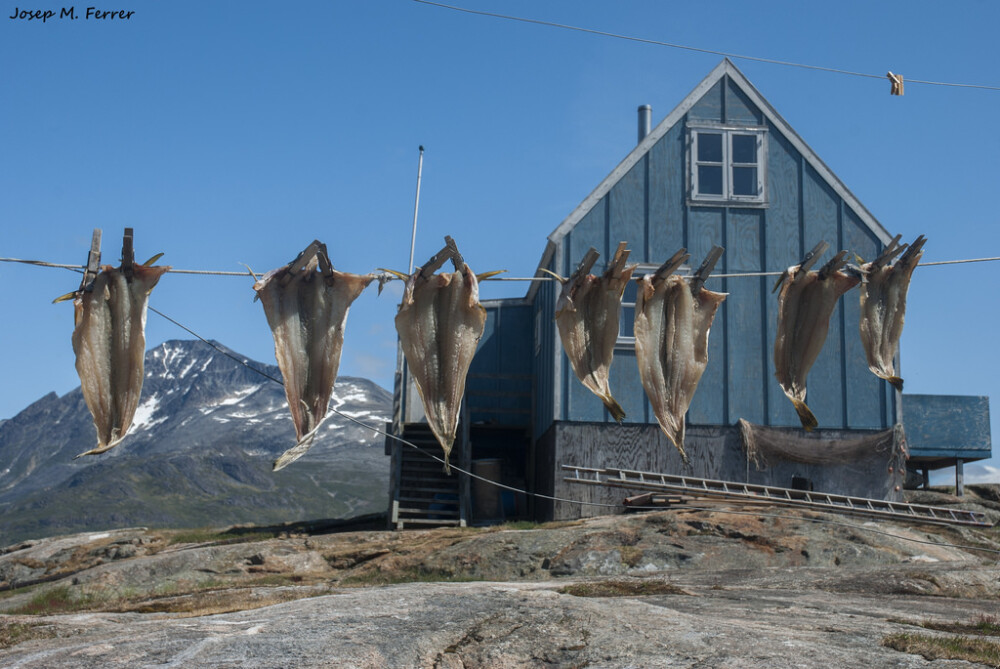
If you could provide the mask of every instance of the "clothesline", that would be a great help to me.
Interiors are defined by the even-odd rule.
[[[246,277],[256,278],[260,275],[249,269],[243,271],[193,270],[170,268],[169,273],[180,274]],[[67,269],[82,272],[86,267],[82,265],[61,264],[43,261],[0,257],[0,262],[18,263],[46,267]],[[916,266],[921,267],[996,261],[1000,261],[1000,257],[986,257],[981,258],[950,260],[943,261],[921,262]],[[710,278],[734,278],[780,276],[783,271],[767,271],[765,272],[742,272],[713,274]],[[524,277],[497,277],[486,278],[485,281],[554,281],[556,277],[546,276]],[[379,281],[391,281],[400,278],[388,273],[379,273]]]

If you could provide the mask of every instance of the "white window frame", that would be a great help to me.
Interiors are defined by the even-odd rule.
[[[767,206],[767,153],[766,146],[767,128],[758,126],[741,126],[725,124],[703,123],[689,123],[687,127],[687,150],[688,198],[690,204],[714,205],[723,204],[736,204],[754,206]],[[732,139],[734,135],[752,135],[756,137],[757,163],[732,163]],[[722,134],[722,162],[698,161],[698,137],[700,133]],[[757,167],[757,195],[740,195],[733,193],[733,182],[732,175],[734,167]],[[699,169],[703,165],[714,165],[722,167],[722,194],[706,194],[699,191],[698,177]]]
[[[626,309],[631,309],[634,313],[636,302],[625,302],[625,296],[623,295],[619,316],[619,333],[615,344],[615,348],[621,348],[634,349],[635,343],[634,333],[627,335],[623,334],[621,330],[622,318]],[[636,283],[636,279],[655,272],[660,266],[660,264],[639,264],[633,272],[633,277],[630,283]],[[682,265],[673,273],[685,276],[692,274],[690,266],[686,265]]]

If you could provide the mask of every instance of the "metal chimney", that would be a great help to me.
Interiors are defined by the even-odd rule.
[[[638,107],[638,142],[640,142],[651,132],[651,106],[647,104]]]

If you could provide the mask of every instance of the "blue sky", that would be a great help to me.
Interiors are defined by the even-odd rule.
[[[176,268],[263,272],[286,263],[314,237],[326,242],[338,269],[362,273],[381,267],[407,268],[419,144],[426,147],[416,250],[418,264],[452,235],[476,272],[507,268],[512,276],[531,275],[549,234],[635,145],[637,105],[652,104],[655,125],[720,61],[722,57],[463,13],[406,0],[370,2],[142,1],[120,3],[135,14],[129,20],[9,20],[15,9],[46,9],[45,3],[2,2],[0,40],[0,256],[82,264],[94,226],[104,229],[104,259],[116,263],[123,227],[133,226],[139,260],[160,252]],[[907,83],[904,97],[890,97],[888,81],[734,59],[737,66],[887,229],[909,240],[922,233],[929,237],[924,261],[1000,256],[1000,227],[997,214],[1000,91]],[[889,69],[911,79],[1000,86],[995,29],[1000,23],[1000,4],[987,0],[829,3],[720,1],[712,4],[635,0],[627,2],[462,0],[461,6],[702,48],[881,75]],[[918,268],[911,288],[901,367],[910,392],[1000,396],[996,345],[999,262]],[[0,263],[3,297],[1,418],[10,417],[50,390],[62,394],[78,385],[71,347],[72,305],[49,303],[79,284],[70,271]],[[273,342],[248,278],[167,275],[153,293],[151,304],[202,334],[258,360],[273,361]],[[389,388],[395,359],[393,318],[401,287],[397,281],[380,297],[370,289],[352,307],[340,374],[366,376]],[[151,312],[147,330],[148,346],[189,335]],[[527,284],[504,282],[482,286],[486,298],[524,294]],[[1000,479],[1000,458],[966,470],[970,478]]]

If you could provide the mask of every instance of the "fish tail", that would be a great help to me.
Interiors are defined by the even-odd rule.
[[[902,392],[903,388],[903,378],[896,376],[890,376],[885,379],[898,391]]]
[[[617,401],[616,401],[610,393],[601,398],[605,406],[616,422],[621,423],[626,415],[625,411]]]
[[[443,469],[446,475],[451,475],[451,469],[448,455],[446,453],[444,465]]]
[[[818,426],[818,422],[816,418],[805,402],[796,399],[792,399],[793,404],[803,427],[807,431],[811,431]]]

